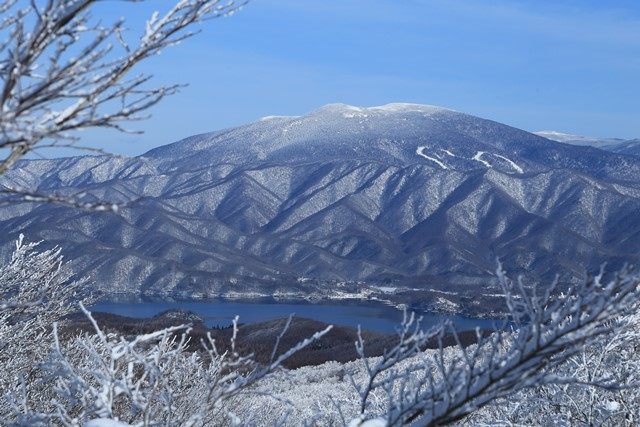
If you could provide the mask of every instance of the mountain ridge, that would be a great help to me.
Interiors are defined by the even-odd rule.
[[[92,274],[102,291],[190,297],[310,295],[309,282],[317,294],[358,295],[363,290],[382,286],[408,290],[415,301],[430,291],[468,295],[495,294],[494,273],[498,257],[509,273],[525,273],[534,279],[548,280],[561,271],[565,282],[581,279],[607,259],[614,266],[639,260],[640,157],[559,143],[499,123],[438,107],[403,104],[365,108],[334,104],[302,116],[268,119],[216,132],[192,136],[132,158],[106,156],[22,162],[4,178],[14,185],[64,193],[86,192],[86,200],[100,199],[120,203],[136,200],[117,215],[79,211],[61,206],[16,205],[0,209],[1,244],[6,248],[19,232],[27,231],[28,237],[62,245],[79,274]]]
[[[602,138],[592,137],[570,134],[554,131],[539,131],[533,133],[551,140],[568,144],[582,146],[589,146],[620,154],[631,155],[640,155],[640,138],[633,139],[613,138]]]

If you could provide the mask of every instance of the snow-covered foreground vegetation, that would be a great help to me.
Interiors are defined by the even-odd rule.
[[[628,269],[606,281],[599,276],[558,296],[552,284],[541,290],[525,288],[520,281],[513,282],[498,271],[515,327],[485,335],[478,333],[475,345],[424,350],[427,341],[443,339],[452,332],[447,325],[425,332],[416,318],[408,314],[399,329],[398,343],[379,358],[364,358],[365,341],[355,343],[361,359],[344,364],[333,362],[291,370],[284,369],[281,364],[296,351],[313,343],[331,329],[322,330],[290,349],[281,349],[277,338],[268,363],[258,364],[251,355],[237,354],[234,337],[225,351],[212,339],[205,339],[197,352],[189,344],[189,326],[178,326],[139,336],[105,334],[94,321],[94,332],[75,335],[58,334],[58,321],[90,299],[85,294],[86,280],[73,281],[57,250],[39,252],[20,238],[10,263],[0,268],[0,365],[4,367],[0,372],[0,416],[3,425],[125,426],[178,425],[346,425],[353,426],[482,424],[635,425],[639,419],[640,395],[637,388],[640,363],[636,355],[640,340],[637,309],[640,298],[640,275]]]
[[[638,327],[637,320],[630,317],[625,320],[625,332],[618,334],[614,340],[598,340],[573,357],[563,367],[552,370],[555,374],[569,377],[576,382],[541,385],[525,389],[507,397],[499,398],[456,423],[463,425],[637,425],[640,419],[640,393],[633,387],[608,389],[585,384],[592,383],[614,383],[632,385],[639,381],[640,361],[636,353],[640,344],[636,331]],[[254,387],[257,394],[238,399],[236,411],[246,415],[246,420],[255,425],[268,425],[276,423],[286,413],[287,425],[303,425],[310,420],[319,420],[318,425],[344,425],[346,417],[359,411],[359,399],[351,380],[361,383],[367,380],[367,373],[361,360],[347,363],[328,362],[322,365],[277,372]],[[426,363],[436,366],[439,355],[437,350],[427,350],[400,363],[395,367],[399,372]],[[369,413],[385,418],[390,404],[389,395],[384,389],[375,390],[370,400]],[[450,363],[458,353],[458,349],[449,347],[444,350],[444,359]],[[376,363],[381,358],[371,358],[370,363]]]

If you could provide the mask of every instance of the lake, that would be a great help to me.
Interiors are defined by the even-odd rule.
[[[253,323],[286,317],[293,313],[299,317],[303,317],[337,325],[356,327],[360,324],[363,329],[392,334],[402,318],[402,311],[388,305],[365,303],[322,303],[318,304],[302,303],[269,303],[214,300],[212,301],[167,301],[99,302],[91,307],[91,311],[98,311],[136,318],[148,318],[170,309],[182,309],[194,312],[203,317],[206,325],[210,327],[230,325],[235,315],[240,316],[239,323]],[[496,321],[491,319],[477,319],[451,315],[441,315],[418,312],[423,318],[423,326],[429,327],[437,324],[444,319],[450,319],[458,330],[469,330],[478,326],[482,328],[492,328]]]

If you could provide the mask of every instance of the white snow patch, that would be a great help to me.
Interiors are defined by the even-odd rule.
[[[446,298],[440,297],[436,297],[435,300],[436,306],[441,309],[451,312],[456,312],[460,310],[460,305]]]
[[[388,424],[384,418],[378,418],[366,420],[362,418],[357,418],[350,421],[347,427],[386,427]]]
[[[457,295],[460,293],[456,292],[446,291],[441,290],[431,289],[430,292],[434,292],[449,295]],[[421,290],[419,289],[412,289],[415,290]]]
[[[493,153],[489,153],[482,151],[478,151],[473,157],[472,159],[477,161],[485,165],[488,169],[494,167],[488,162],[481,157],[484,155],[492,155],[499,158],[504,160],[515,170],[519,173],[524,173],[524,170],[517,164],[510,159],[504,156],[497,154]]]
[[[483,164],[488,168],[491,168],[492,166],[491,164],[481,158],[484,153],[485,155],[485,152],[483,151],[478,151],[473,157],[472,159],[477,161]]]
[[[524,170],[518,165],[515,162],[508,158],[501,155],[492,153],[493,155],[502,159],[508,162],[512,168],[513,168],[520,173],[524,173]]]
[[[425,154],[423,150],[427,148],[426,146],[419,146],[416,150],[416,154],[429,160],[432,161],[437,164],[443,169],[449,169],[447,165],[446,165],[441,161],[433,157],[431,157]]]
[[[433,113],[445,111],[455,111],[447,108],[431,105],[420,104],[410,103],[390,103],[385,105],[369,107],[368,110],[373,110],[389,112],[412,112]]]
[[[278,120],[282,120],[299,118],[299,116],[293,116],[275,115],[271,115],[269,116],[265,116],[260,118],[259,121],[263,122],[265,121]]]
[[[452,157],[456,157],[452,152],[446,149],[439,149],[442,151],[446,154]]]
[[[360,112],[345,112],[341,115],[345,118],[364,118],[368,117],[368,115],[364,113]]]
[[[620,405],[618,402],[614,401],[605,401],[603,404],[603,406],[607,411],[612,412],[618,411],[620,409]]]

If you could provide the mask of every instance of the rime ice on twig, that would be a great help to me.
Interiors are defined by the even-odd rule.
[[[4,394],[8,392],[24,395],[28,392],[38,396],[32,389],[38,376],[38,364],[43,361],[50,348],[49,333],[53,322],[75,310],[73,304],[77,301],[86,300],[86,279],[74,280],[71,272],[64,262],[59,248],[40,251],[36,250],[40,243],[25,243],[24,236],[20,235],[10,261],[5,265],[0,267],[0,366],[4,367],[0,372],[0,419],[6,418],[7,404]],[[23,401],[24,410],[29,406]]]
[[[372,366],[364,356],[362,340],[356,346],[366,368],[368,380],[363,386],[355,384],[361,400],[358,424],[380,416],[367,414],[368,399],[374,389],[382,389],[388,398],[388,410],[384,417],[388,425],[442,425],[458,421],[495,400],[527,388],[553,384],[574,384],[579,382],[594,386],[613,389],[625,386],[618,378],[589,378],[585,381],[571,374],[559,375],[557,369],[583,351],[586,344],[593,343],[600,337],[616,332],[618,327],[617,319],[635,312],[638,308],[640,275],[628,269],[624,269],[608,282],[604,282],[601,274],[586,282],[575,286],[559,296],[555,293],[555,282],[538,295],[536,287],[532,292],[525,288],[521,280],[510,281],[500,267],[497,272],[513,322],[517,325],[517,329],[503,328],[486,337],[476,330],[477,343],[472,347],[463,347],[455,330],[444,326],[434,333],[426,334],[416,327],[411,334],[406,332],[415,320],[405,317],[397,345]],[[419,349],[434,337],[439,341],[438,350],[432,358],[413,358]],[[448,328],[458,344],[456,351],[444,350],[442,340]],[[400,362],[410,359],[413,363],[399,371]]]
[[[606,282],[600,275],[559,295],[551,286],[541,293],[525,287],[521,281],[511,282],[500,269],[498,273],[515,328],[504,328],[489,334],[476,330],[476,343],[467,347],[448,324],[424,332],[417,317],[405,313],[396,344],[378,358],[365,358],[365,343],[361,333],[355,347],[361,360],[350,376],[354,388],[345,383],[351,394],[340,395],[329,389],[332,405],[306,407],[304,420],[357,426],[515,423],[564,420],[570,423],[632,425],[638,420],[638,370],[637,349],[640,344],[638,328],[639,274],[626,268]],[[3,365],[12,367],[0,371],[1,390],[10,390],[0,401],[0,416],[7,425],[80,425],[87,422],[99,425],[108,421],[122,425],[183,425],[238,424],[256,415],[265,419],[264,408],[255,407],[265,397],[277,402],[279,411],[266,414],[269,424],[295,424],[302,419],[289,420],[298,397],[282,396],[283,383],[269,382],[277,376],[291,380],[297,373],[280,370],[283,360],[325,335],[330,327],[280,353],[280,342],[290,324],[290,319],[276,341],[267,364],[257,364],[251,354],[240,354],[236,347],[238,327],[235,319],[229,349],[221,352],[210,334],[204,341],[202,351],[187,351],[189,326],[179,326],[137,336],[125,337],[104,332],[81,304],[95,331],[79,336],[62,338],[48,325],[71,310],[71,302],[84,283],[72,281],[62,262],[59,250],[37,252],[20,237],[10,263],[0,269],[0,355]],[[313,383],[322,388],[326,368],[314,368]],[[457,346],[445,348],[446,334],[451,334]],[[436,344],[436,349],[423,351],[427,343]],[[46,358],[52,340],[54,349]],[[553,404],[553,415],[546,409]]]
[[[142,74],[132,75],[139,63],[194,35],[193,25],[203,20],[230,15],[247,1],[199,0],[180,0],[164,14],[154,13],[147,22],[144,32],[137,36],[125,37],[123,19],[107,26],[89,13],[98,0],[53,0],[46,2],[18,2],[14,0],[0,0],[0,42],[0,147],[0,176],[28,153],[43,147],[75,144],[78,139],[77,131],[94,128],[110,128],[125,132],[133,132],[126,127],[127,123],[144,119],[147,111],[165,97],[179,91],[180,85],[148,87],[151,76]],[[59,202],[57,197],[47,198],[41,194],[34,201]]]

